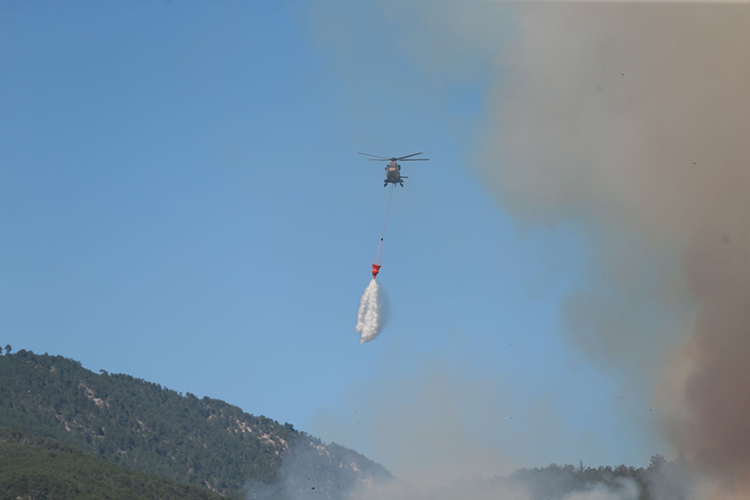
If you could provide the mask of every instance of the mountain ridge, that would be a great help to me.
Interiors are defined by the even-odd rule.
[[[305,460],[297,461],[298,473],[316,479],[319,495],[336,500],[358,484],[388,479],[393,476],[384,467],[354,451],[333,443],[327,444],[287,423],[283,424],[260,415],[252,415],[226,402],[206,397],[200,399],[188,392],[184,394],[126,374],[111,374],[102,369],[98,374],[81,366],[80,362],[63,357],[21,350],[0,357],[0,426],[12,428],[31,435],[51,438],[130,469],[154,474],[186,484],[200,485],[223,495],[241,498],[246,492],[248,482],[277,487],[282,479],[279,472],[285,457],[304,456]]]

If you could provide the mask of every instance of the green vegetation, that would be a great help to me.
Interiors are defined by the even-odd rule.
[[[506,478],[494,479],[506,486],[517,487],[524,490],[532,500],[561,500],[573,492],[586,492],[598,487],[604,487],[611,491],[627,491],[626,482],[638,489],[638,500],[687,500],[691,497],[690,492],[696,473],[691,470],[691,465],[686,460],[668,461],[659,455],[651,457],[651,463],[646,469],[623,465],[615,467],[603,466],[596,468],[570,465],[560,466],[553,464],[543,468],[520,469]],[[623,498],[632,498],[624,493]],[[592,495],[593,499],[603,497]]]
[[[251,496],[268,500],[299,498],[341,500],[356,486],[392,478],[387,470],[356,452],[334,444],[324,444],[320,440],[263,416],[252,415],[222,401],[182,394],[127,375],[90,372],[75,361],[60,356],[38,355],[23,349],[13,354],[9,345],[0,364],[0,498],[42,499],[63,498],[172,498],[203,499]],[[685,500],[691,483],[690,465],[684,461],[669,462],[655,455],[648,468],[561,466],[519,470],[509,476],[488,479],[485,485],[521,489],[533,500],[561,500],[571,493],[605,487],[612,491],[638,487],[638,500]]]
[[[48,437],[77,448],[86,453],[132,469],[153,474],[187,484],[199,485],[225,495],[242,498],[247,481],[269,485],[277,483],[280,465],[289,453],[309,455],[310,459],[298,463],[297,474],[312,476],[324,469],[341,471],[342,481],[329,481],[323,493],[329,498],[339,498],[356,482],[391,477],[384,468],[357,453],[338,446],[326,446],[317,439],[295,430],[291,424],[281,424],[265,417],[251,415],[225,402],[208,398],[200,399],[189,393],[184,396],[170,389],[122,374],[94,373],[82,367],[80,363],[60,356],[38,355],[25,350],[0,357],[0,426],[16,429],[30,435]]]
[[[103,460],[86,455],[75,449],[48,438],[31,437],[16,431],[0,428],[0,498],[17,499],[54,499],[69,498],[98,500],[105,499],[155,499],[219,500],[223,497],[204,488],[182,484],[155,476],[130,470]]]

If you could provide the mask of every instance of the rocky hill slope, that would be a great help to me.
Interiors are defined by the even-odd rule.
[[[32,435],[48,437],[127,468],[154,474],[186,484],[200,485],[220,494],[239,498],[245,496],[249,484],[256,488],[316,489],[317,498],[339,499],[357,485],[391,478],[390,473],[381,466],[354,451],[332,444],[326,444],[288,424],[283,425],[262,416],[251,415],[223,401],[180,394],[156,384],[121,374],[95,373],[82,367],[80,363],[60,356],[41,355],[22,350],[16,353],[0,356],[0,425]]]

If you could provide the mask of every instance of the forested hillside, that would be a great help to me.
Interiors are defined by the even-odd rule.
[[[688,500],[692,498],[691,489],[694,485],[694,480],[699,477],[700,472],[693,469],[690,463],[684,460],[668,461],[662,455],[652,456],[649,466],[644,468],[622,465],[614,467],[609,466],[589,467],[581,463],[577,466],[552,464],[543,468],[521,469],[506,477],[496,478],[492,482],[523,490],[530,500],[563,500],[575,493],[579,494],[578,498],[608,498],[648,500]]]
[[[89,456],[71,447],[49,438],[34,437],[0,427],[0,499],[56,499],[75,498],[81,500],[98,500],[106,498],[113,500],[136,498],[146,500],[222,500],[222,496],[201,487],[183,484],[156,476],[131,470],[96,457]]]
[[[309,499],[344,500],[360,484],[375,484],[393,478],[387,470],[358,453],[335,444],[326,444],[285,424],[249,414],[222,401],[185,395],[127,375],[90,372],[77,362],[60,356],[38,355],[24,350],[0,357],[0,428],[0,462],[0,498],[103,498],[102,491],[110,492],[108,498],[219,498],[215,493],[235,498],[252,497],[265,500]],[[508,476],[480,480],[479,485],[484,491],[518,490],[529,500],[564,500],[574,493],[643,500],[687,500],[695,472],[686,461],[669,462],[655,455],[648,468],[563,466],[551,465],[543,468],[521,469]]]
[[[82,367],[80,363],[60,356],[40,355],[22,350],[0,357],[0,426],[12,428],[30,435],[49,437],[130,469],[147,472],[187,484],[199,485],[225,495],[242,497],[248,481],[270,485],[277,483],[280,467],[285,457],[306,457],[295,461],[296,473],[314,480],[320,479],[319,495],[332,499],[340,498],[350,487],[360,482],[390,478],[390,473],[381,466],[355,452],[336,445],[326,445],[317,439],[294,429],[291,424],[281,424],[265,417],[252,415],[222,401],[181,394],[156,384],[122,374],[94,373]]]

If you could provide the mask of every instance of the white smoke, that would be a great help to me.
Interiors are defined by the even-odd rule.
[[[589,486],[584,490],[571,493],[565,496],[563,500],[638,500],[640,493],[637,483],[633,480],[621,478],[617,481],[618,485],[614,487],[606,485],[602,483],[595,483]]]
[[[375,338],[381,331],[385,324],[387,304],[386,296],[376,280],[372,279],[365,290],[360,300],[356,329],[361,338],[361,343],[369,342]]]
[[[348,496],[348,500],[456,500],[460,499],[483,500],[637,500],[641,498],[639,485],[632,479],[621,478],[609,484],[601,482],[587,482],[572,492],[554,491],[555,480],[551,477],[547,478],[541,477],[535,478],[532,483],[514,481],[502,478],[489,479],[480,477],[444,483],[438,480],[428,484],[423,482],[412,483],[408,479],[404,480],[399,479],[378,484],[359,484]],[[687,496],[655,496],[655,500],[665,500],[677,498],[687,499]]]

